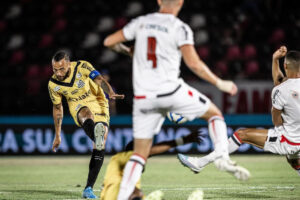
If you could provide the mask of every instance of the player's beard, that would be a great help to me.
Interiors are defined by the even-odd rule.
[[[60,77],[56,77],[60,80],[58,81],[63,81],[68,77],[69,77],[71,69],[69,67],[69,69],[65,75],[65,76],[61,78]]]

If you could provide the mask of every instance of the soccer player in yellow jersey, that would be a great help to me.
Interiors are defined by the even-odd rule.
[[[104,80],[100,74],[89,62],[81,60],[79,61],[71,62],[68,54],[64,51],[59,51],[52,57],[52,66],[54,74],[50,80],[48,86],[50,97],[53,103],[53,115],[55,127],[55,137],[53,143],[52,149],[55,153],[61,142],[61,128],[63,116],[62,97],[64,96],[67,101],[70,113],[78,126],[83,128],[88,137],[94,142],[93,145],[94,146],[89,166],[89,171],[87,184],[83,193],[83,198],[97,198],[94,194],[92,189],[104,160],[104,150],[106,137],[108,132],[109,120],[108,102],[105,96],[104,92],[108,94],[110,99],[123,99],[124,95],[115,94],[108,82]]]
[[[103,186],[100,197],[101,200],[116,200],[117,198],[119,189],[123,174],[123,171],[127,162],[130,158],[133,153],[133,140],[126,145],[126,146],[124,151],[118,153],[111,158],[108,164],[104,179]],[[174,147],[194,142],[201,143],[201,133],[197,132],[193,132],[186,136],[180,137],[174,140],[166,141],[155,144],[151,147],[150,154],[151,156],[159,154],[165,152]],[[135,187],[134,191],[129,198],[129,200],[138,200],[143,198],[143,194],[141,191],[141,181],[139,180]]]

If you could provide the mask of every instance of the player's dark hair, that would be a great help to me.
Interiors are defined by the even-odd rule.
[[[286,59],[291,60],[293,60],[297,62],[298,61],[300,61],[300,52],[299,51],[295,51],[294,50],[287,52],[286,57]]]
[[[57,51],[54,55],[52,59],[53,60],[56,62],[57,62],[63,59],[70,60],[70,56],[69,55],[66,51],[62,50],[58,50],[60,51]]]
[[[289,67],[298,71],[300,67],[300,53],[299,51],[295,51],[294,50],[287,52],[287,53],[285,57],[285,61],[288,66]]]

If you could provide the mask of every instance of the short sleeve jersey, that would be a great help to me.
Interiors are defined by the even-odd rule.
[[[180,47],[184,45],[194,45],[193,33],[190,27],[173,15],[160,13],[154,13],[143,16],[134,19],[123,28],[123,34],[127,40],[135,40],[135,47],[133,59],[133,77],[134,95],[154,94],[168,92],[174,89],[179,85],[180,81],[179,77],[180,73],[181,54]]]
[[[97,77],[99,74],[89,62],[80,60],[82,61],[71,62],[70,73],[69,77],[62,81],[56,79],[55,75],[53,75],[48,84],[48,88],[51,100],[54,105],[62,103],[62,95],[66,98],[70,111],[71,112],[76,111],[75,107],[81,104],[85,104],[89,102],[98,101],[103,101],[104,104],[107,104],[107,101],[103,92],[102,89],[93,82],[93,79]]]
[[[296,79],[289,79],[277,86],[273,88],[271,97],[273,107],[278,110],[282,110],[283,126],[286,131],[285,137],[289,140],[296,143],[300,143],[300,95],[300,78]]]

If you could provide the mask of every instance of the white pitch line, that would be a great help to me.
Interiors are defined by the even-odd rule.
[[[170,191],[174,191],[179,190],[177,191],[194,190],[198,189],[207,190],[246,190],[244,189],[254,190],[261,189],[259,190],[270,189],[279,189],[286,190],[295,189],[295,187],[291,186],[278,186],[268,187],[260,186],[262,187],[256,186],[252,186],[248,187],[244,187],[240,188],[233,187],[229,188],[213,187],[200,187],[202,188],[196,187],[190,187],[172,188],[161,188],[158,190]],[[149,186],[148,184],[146,187]]]
[[[280,189],[284,190],[295,189],[295,187],[291,186],[275,186],[271,187],[259,186],[251,186],[247,187],[239,188],[233,187],[229,188],[215,187],[200,187],[202,188],[196,187],[190,187],[172,188],[161,188],[158,190],[169,191],[177,191],[194,190],[198,189],[207,190],[243,190],[247,189],[251,190],[255,190],[260,189],[258,190],[271,189]],[[70,189],[66,191],[73,192],[81,192],[81,189]],[[151,187],[150,185],[144,185],[144,188]],[[99,192],[102,191],[98,189],[98,190],[96,189],[95,192]],[[153,185],[152,187],[154,187]]]

